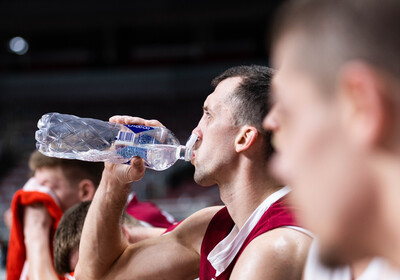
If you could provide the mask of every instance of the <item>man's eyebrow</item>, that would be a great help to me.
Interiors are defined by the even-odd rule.
[[[206,112],[210,112],[211,110],[207,107],[209,106],[204,105],[203,107],[203,111]]]

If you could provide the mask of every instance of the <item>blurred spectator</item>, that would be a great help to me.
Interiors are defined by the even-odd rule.
[[[72,278],[75,267],[78,260],[79,246],[83,226],[86,215],[90,205],[89,201],[85,202],[82,202],[72,207],[66,211],[60,221],[54,236],[54,262],[55,268],[58,274],[69,279]],[[137,220],[124,212],[122,219],[122,224],[121,229],[129,242],[132,243],[145,239],[161,235],[166,230],[163,228],[154,228],[144,227],[139,220]]]
[[[29,165],[34,176],[25,184],[22,190],[17,191],[13,199],[11,207],[12,213],[12,222],[7,263],[7,279],[11,280],[24,279],[57,279],[52,260],[52,237],[63,212],[79,201],[91,200],[100,181],[104,164],[51,158],[45,156],[36,151],[30,156]]]
[[[7,262],[7,279],[31,279],[57,279],[52,260],[52,239],[59,220],[63,212],[80,201],[88,201],[92,199],[100,181],[104,164],[46,157],[35,150],[31,156],[29,163],[33,176],[22,189],[15,194],[12,204],[12,214],[7,214],[13,220],[10,237],[10,253]],[[166,228],[174,224],[174,219],[153,204],[141,202],[136,198],[135,194],[131,194],[127,206],[132,216],[137,218],[144,225],[148,227],[159,226]],[[127,233],[131,231],[131,227],[125,227]]]

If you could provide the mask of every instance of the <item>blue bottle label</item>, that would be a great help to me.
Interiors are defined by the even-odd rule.
[[[115,139],[117,141],[118,145],[129,145],[132,141],[134,138],[135,134],[137,134],[145,131],[149,131],[155,129],[152,127],[145,126],[139,125],[123,125],[128,128],[133,132],[127,132],[119,131]],[[141,140],[142,136],[138,139]],[[143,134],[144,138],[147,138],[144,136]]]
[[[119,131],[119,132],[115,139],[116,150],[119,155],[127,159],[133,158],[134,156],[138,156],[145,160],[145,164],[147,167],[149,166],[147,162],[147,149],[141,147],[135,146],[137,147],[132,147],[132,143],[136,133],[137,134],[145,131],[149,131],[155,128],[146,126],[139,125],[123,125],[128,128],[133,132],[127,132]],[[152,137],[148,135],[137,135],[140,137],[135,141],[139,144],[146,144],[151,141]],[[130,164],[130,160],[126,163],[126,164]]]
[[[155,128],[153,127],[146,126],[140,125],[123,125],[128,128],[134,133],[139,133],[145,131],[153,130]]]

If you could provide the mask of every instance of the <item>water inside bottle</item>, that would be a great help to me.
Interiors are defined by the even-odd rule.
[[[141,157],[144,161],[146,166],[151,168],[155,170],[165,170],[171,166],[177,161],[178,157],[177,153],[179,148],[181,147],[173,145],[152,144],[144,145],[143,144],[139,146],[122,146],[118,145],[115,147],[119,155],[128,161],[134,157],[137,156]]]

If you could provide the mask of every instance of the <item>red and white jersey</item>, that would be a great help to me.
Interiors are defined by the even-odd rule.
[[[272,194],[263,202],[259,205],[246,222],[243,227],[239,230],[230,216],[226,207],[222,208],[211,220],[204,237],[201,248],[200,280],[216,280],[229,279],[236,262],[248,244],[258,236],[270,230],[280,227],[293,227],[302,231],[302,229],[297,227],[292,212],[282,199],[290,190],[287,186]]]
[[[159,208],[154,204],[150,202],[143,202],[139,201],[135,193],[131,193],[128,199],[128,204],[126,210],[127,213],[133,217],[138,220],[145,226],[154,227],[168,228],[176,223],[175,219],[168,213],[164,211]]]
[[[319,252],[318,241],[315,239],[310,247],[309,252],[306,263],[304,273],[304,280],[353,280],[354,278],[350,266],[344,266],[333,269],[327,267],[323,265],[319,259]],[[376,280],[380,279],[389,280],[400,280],[400,271],[396,270],[387,263],[387,262],[380,258],[373,258],[366,269],[355,279],[358,280]]]

